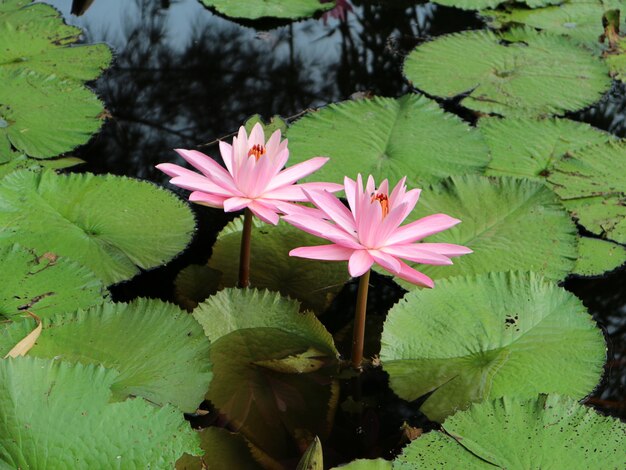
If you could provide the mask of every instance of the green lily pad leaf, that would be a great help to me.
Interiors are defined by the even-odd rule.
[[[287,128],[287,122],[278,115],[273,116],[267,125],[259,114],[255,114],[248,119],[245,123],[244,126],[248,135],[250,134],[254,125],[258,123],[262,125],[266,137],[268,137],[276,131],[276,130],[280,130],[282,135],[286,134]]]
[[[0,66],[0,118],[6,125],[0,125],[0,158],[10,158],[12,154],[12,147],[29,156],[39,158],[52,157],[70,150],[79,145],[86,143],[101,126],[103,109],[103,105],[95,95],[81,84],[75,81],[61,79],[54,75],[46,76],[25,70],[5,71]]]
[[[232,433],[224,429],[215,427],[210,427],[202,430],[198,431],[201,441],[201,446],[204,452],[203,457],[197,457],[186,454],[177,461],[176,466],[176,470],[191,470],[220,469],[218,468],[231,469],[259,470],[262,468],[253,458],[245,440],[240,434]]]
[[[535,116],[557,114],[582,108],[596,102],[611,85],[606,65],[586,51],[563,37],[518,29],[507,35],[506,40],[489,31],[470,31],[448,35],[420,45],[407,57],[404,67],[405,74],[415,87],[430,94],[446,98],[467,94],[460,102],[465,106],[480,113],[492,113],[509,116]]]
[[[51,170],[68,168],[74,166],[84,163],[84,161],[75,157],[62,157],[58,158],[41,160],[42,159],[29,158],[24,155],[21,155],[17,153],[10,153],[7,160],[3,162],[0,162],[0,179],[14,171],[22,169],[28,169],[36,171],[40,169],[51,169]]]
[[[458,8],[466,10],[482,10],[488,8],[494,8],[499,5],[508,1],[506,0],[435,0],[435,3],[445,6]],[[531,8],[536,8],[541,6],[560,3],[561,0],[525,0],[518,3],[523,3],[527,5]]]
[[[593,233],[620,243],[626,243],[626,160],[624,156],[626,149],[626,144],[611,142],[606,144],[585,148],[563,159],[556,164],[548,179],[554,190],[561,198],[571,204],[567,204],[581,225]]]
[[[456,410],[466,408],[471,403],[503,396],[533,397],[540,393],[560,393],[582,398],[592,391],[601,378],[606,351],[603,335],[579,299],[563,289],[533,273],[509,273],[488,273],[473,277],[459,277],[442,281],[432,290],[417,290],[409,293],[391,309],[383,329],[380,358],[389,376],[392,389],[401,397],[411,401],[430,393],[421,410],[431,419],[440,421]]]
[[[0,465],[4,468],[34,469],[39,468],[171,468],[182,453],[200,454],[198,439],[178,409],[172,406],[157,408],[142,399],[127,400],[122,402],[110,402],[110,388],[117,380],[118,372],[96,366],[44,360],[25,357],[0,361],[0,394],[3,398],[0,404]]]
[[[392,470],[393,466],[392,462],[380,458],[378,459],[358,459],[351,462],[345,465],[342,465],[338,467],[334,467],[330,470]]]
[[[147,269],[164,263],[186,247],[194,228],[194,219],[188,206],[169,192],[152,184],[123,177],[108,175],[76,174],[58,175],[50,171],[39,173],[22,170],[14,172],[3,178],[0,193],[0,239],[10,242],[17,242],[38,252],[50,251],[61,256],[67,256],[84,265],[108,284],[131,278],[139,272],[139,268]]]
[[[297,247],[323,244],[326,241],[307,233],[281,221],[277,226],[261,223],[255,217],[251,241],[251,269],[250,282],[253,287],[272,290],[301,301],[303,308],[322,313],[349,279],[346,263],[340,262],[318,262],[289,256],[289,251]],[[237,286],[238,280],[238,267],[243,219],[238,218],[227,225],[219,234],[208,264],[209,270],[216,270],[221,273],[220,288]]]
[[[564,469],[601,468],[625,468],[626,460],[623,450],[626,445],[626,426],[615,419],[600,415],[592,409],[581,405],[572,398],[555,395],[543,396],[525,401],[509,397],[474,405],[467,411],[457,413],[444,423],[446,433],[430,432],[408,445],[394,463],[393,469],[404,470],[419,468],[461,468],[471,470],[489,470],[493,469],[524,470],[530,468],[560,468]]]
[[[214,375],[207,397],[229,420],[231,428],[240,431],[258,453],[277,461],[293,459],[297,462],[301,453],[295,442],[308,444],[316,435],[322,437],[328,435],[338,396],[338,385],[333,377],[337,370],[337,353],[332,338],[312,312],[300,313],[300,305],[273,292],[250,289],[224,289],[198,306],[193,315],[202,325],[211,342],[211,361],[214,366]],[[300,373],[266,365],[290,362],[290,358],[308,355],[308,359],[324,362],[323,366],[307,368]]]
[[[491,152],[492,158],[485,174],[496,176],[505,175],[544,181],[554,163],[560,160],[564,155],[595,144],[605,143],[612,139],[611,135],[586,124],[564,119],[551,118],[547,119],[510,118],[503,119],[492,117],[481,118],[478,126]]]
[[[294,19],[308,17],[313,15],[317,12],[327,10],[335,6],[335,2],[322,3],[318,0],[200,0],[204,5],[209,7],[213,7],[219,12],[227,16],[235,18],[255,19],[271,17],[276,18]]]
[[[112,386],[113,399],[123,400],[130,396],[139,396],[159,405],[170,403],[187,412],[193,412],[202,401],[211,377],[209,358],[209,343],[200,326],[194,319],[174,305],[155,300],[141,299],[128,303],[109,303],[89,310],[43,319],[43,332],[28,354],[33,357],[50,358],[59,357],[66,361],[99,364],[120,372]],[[34,328],[34,319],[7,326],[0,334],[0,353],[3,357],[18,341]]]
[[[454,266],[435,266],[412,264],[419,270],[436,279],[460,275],[479,274],[494,271],[518,270],[533,271],[550,279],[561,280],[571,272],[578,256],[576,227],[556,195],[542,183],[506,177],[492,178],[476,176],[452,178],[436,186],[424,190],[418,204],[408,219],[415,219],[437,213],[444,213],[460,219],[461,223],[449,230],[427,238],[428,242],[453,243],[468,246],[474,253],[454,259]],[[409,290],[417,287],[405,281],[399,281],[402,286]]]
[[[319,155],[331,157],[331,161],[314,174],[311,180],[343,183],[344,176],[356,177],[357,173],[373,175],[378,182],[387,177],[393,182],[407,175],[407,183],[412,186],[436,182],[450,175],[473,173],[482,173],[489,160],[488,151],[480,135],[456,116],[443,111],[436,102],[415,94],[409,94],[397,99],[379,98],[351,101],[331,105],[316,112],[310,113],[294,123],[288,130],[291,158],[293,164]]]
[[[39,256],[17,245],[0,244],[0,263],[2,270],[0,285],[0,316],[12,318],[23,314],[28,310],[43,318],[66,312],[72,312],[80,308],[88,308],[102,303],[107,293],[102,283],[93,273],[82,266],[66,258],[60,258],[52,253],[43,253]]]
[[[586,237],[580,238],[579,248],[580,256],[572,273],[583,276],[599,276],[606,272],[612,271],[626,263],[626,247],[609,241]]]

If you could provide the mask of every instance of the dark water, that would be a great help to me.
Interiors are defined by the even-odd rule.
[[[153,168],[156,163],[175,160],[174,147],[195,148],[231,133],[251,114],[293,116],[306,109],[350,98],[355,93],[371,93],[384,96],[399,96],[411,90],[400,73],[404,55],[418,43],[432,36],[484,26],[473,13],[433,5],[402,1],[353,1],[354,8],[346,21],[315,19],[280,25],[241,25],[212,13],[196,0],[96,0],[80,18],[71,14],[71,0],[51,0],[47,2],[60,9],[68,22],[85,29],[85,42],[107,42],[115,49],[115,65],[94,84],[112,116],[98,136],[76,153],[87,162],[84,171],[126,175],[165,183],[165,177]],[[626,273],[624,269],[600,279],[566,281],[566,287],[582,299],[606,333],[610,349],[604,382],[588,401],[602,411],[626,418]],[[112,289],[117,300],[139,296],[172,298],[172,277],[190,262],[200,263],[207,259],[216,233],[230,217],[219,211],[196,206],[199,230],[190,248],[172,263]],[[355,441],[348,422],[339,416],[333,441],[351,440],[355,456],[385,451],[371,448],[374,443],[367,435],[393,435],[403,419],[417,425],[424,424],[414,405],[399,400],[388,390],[384,373],[378,372],[364,378],[363,393],[377,397],[378,409],[374,415],[362,417],[362,439]],[[626,135],[626,91],[621,84],[596,106],[571,116],[622,136]],[[331,331],[338,332],[351,320],[352,311],[340,307],[353,301],[354,286],[347,286],[325,322]],[[382,294],[371,307],[372,332],[381,324],[382,315],[401,293],[386,280],[379,279]],[[452,101],[441,105],[469,119]],[[213,146],[201,147],[207,153],[216,152]]]

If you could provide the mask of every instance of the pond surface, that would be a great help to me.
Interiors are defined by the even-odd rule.
[[[99,135],[75,154],[86,161],[83,171],[134,176],[164,184],[167,178],[153,167],[158,163],[175,160],[174,148],[196,148],[215,155],[215,140],[228,135],[251,115],[295,117],[309,108],[369,94],[396,97],[411,90],[400,71],[405,54],[424,39],[446,33],[485,27],[475,14],[428,3],[408,7],[404,1],[362,2],[355,0],[345,22],[334,18],[314,19],[287,24],[240,25],[204,9],[197,0],[95,0],[81,16],[74,16],[70,0],[46,1],[61,10],[67,21],[84,29],[86,42],[106,42],[115,49],[115,64],[94,85],[112,117]],[[610,414],[626,418],[626,269],[595,279],[570,279],[564,286],[582,299],[607,334],[609,357],[604,381],[588,402]],[[334,440],[338,449],[343,441],[352,439],[354,426],[364,437],[355,443],[354,455],[368,455],[368,446],[381,435],[394,432],[404,419],[416,426],[424,425],[415,403],[402,402],[388,389],[385,374],[380,370],[363,379],[362,393],[376,401],[376,410],[355,423],[339,412]],[[231,217],[220,211],[195,206],[199,229],[190,249],[168,265],[112,289],[118,301],[141,296],[173,298],[172,281],[179,270],[191,262],[200,263],[207,259],[216,234]],[[621,136],[626,136],[626,89],[617,84],[603,102],[570,116]],[[323,320],[332,333],[340,331],[351,321],[355,286],[348,285]],[[370,335],[379,335],[382,315],[403,294],[392,282],[379,278],[380,287],[386,287],[372,305]],[[472,122],[472,115],[464,113],[454,102],[442,102],[443,107]],[[368,353],[377,353],[375,344]]]

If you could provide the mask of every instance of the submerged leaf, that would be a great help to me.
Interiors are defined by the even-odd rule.
[[[193,412],[201,402],[211,378],[211,366],[209,360],[209,343],[197,322],[174,305],[155,300],[140,299],[129,304],[108,304],[86,311],[81,311],[44,319],[43,324],[43,333],[28,354],[33,357],[50,358],[61,358],[66,361],[103,365],[119,372],[111,386],[114,399],[123,400],[130,396],[139,396],[159,405],[170,403],[187,412]],[[16,341],[33,328],[33,320],[10,325],[0,332],[0,351],[3,355]]]
[[[488,150],[479,134],[455,115],[444,112],[437,103],[423,96],[409,94],[398,99],[378,98],[338,103],[306,115],[291,126],[287,133],[293,162],[299,162],[318,155],[331,157],[331,161],[314,174],[314,181],[330,181],[343,184],[344,175],[355,178],[358,173],[373,175],[378,182],[387,178],[393,183],[407,175],[407,185],[412,186],[436,182],[448,176],[472,173],[482,173],[489,160]]]
[[[330,9],[334,6],[334,2],[322,3],[318,0],[208,0],[201,0],[205,6],[213,7],[221,13],[227,16],[235,18],[255,19],[264,18],[279,18],[296,19],[311,16],[317,12]]]
[[[157,408],[141,399],[137,399],[114,403],[110,402],[110,388],[117,380],[118,372],[95,366],[27,358],[0,360],[0,394],[3,398],[0,402],[0,463],[5,468],[33,469],[42,467],[63,469],[80,468],[171,468],[182,453],[196,454],[200,452],[196,436],[178,409],[171,406]]]
[[[416,88],[437,96],[449,98],[464,94],[461,104],[480,113],[492,113],[510,116],[539,116],[580,109],[597,101],[610,86],[607,67],[599,59],[562,37],[538,33],[529,29],[517,29],[501,37],[489,31],[470,31],[444,36],[418,46],[406,59],[404,69],[406,75]]]
[[[4,357],[4,359],[9,358],[14,358],[26,355],[32,348],[39,337],[41,333],[42,329],[42,322],[40,318],[31,312],[27,312],[36,322],[35,328],[30,332],[13,347]]]
[[[86,266],[108,284],[131,278],[142,268],[147,269],[164,263],[181,251],[189,242],[194,226],[193,216],[187,205],[169,192],[152,184],[123,177],[109,175],[75,174],[58,175],[50,171],[39,173],[21,170],[4,177],[0,189],[0,237],[8,242],[16,241],[39,252],[49,251],[62,256],[68,256]]]
[[[626,426],[617,420],[600,415],[592,409],[581,405],[573,398],[555,395],[542,396],[528,400],[506,397],[490,402],[473,405],[469,410],[457,413],[444,422],[445,432],[429,432],[407,446],[393,464],[393,469],[404,470],[419,468],[440,468],[482,470],[505,469],[511,470],[542,469],[625,468],[626,460],[623,450],[626,445]]]
[[[603,335],[582,304],[574,295],[532,273],[491,273],[474,277],[458,277],[441,281],[435,289],[410,292],[391,309],[384,326],[380,357],[394,392],[404,399],[411,401],[430,393],[421,410],[431,419],[440,421],[456,410],[466,408],[470,403],[503,396],[533,397],[540,393],[560,393],[582,398],[592,391],[601,378],[606,351]]]

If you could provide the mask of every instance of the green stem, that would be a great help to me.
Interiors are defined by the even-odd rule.
[[[369,270],[361,276],[360,279],[357,297],[357,301],[354,324],[352,348],[352,367],[357,370],[361,370],[361,365],[363,357],[365,324],[367,302],[370,274],[370,270]]]
[[[239,272],[239,282],[238,286],[241,288],[245,288],[249,286],[251,249],[251,237],[253,213],[246,207],[244,217],[244,222],[241,241]]]

